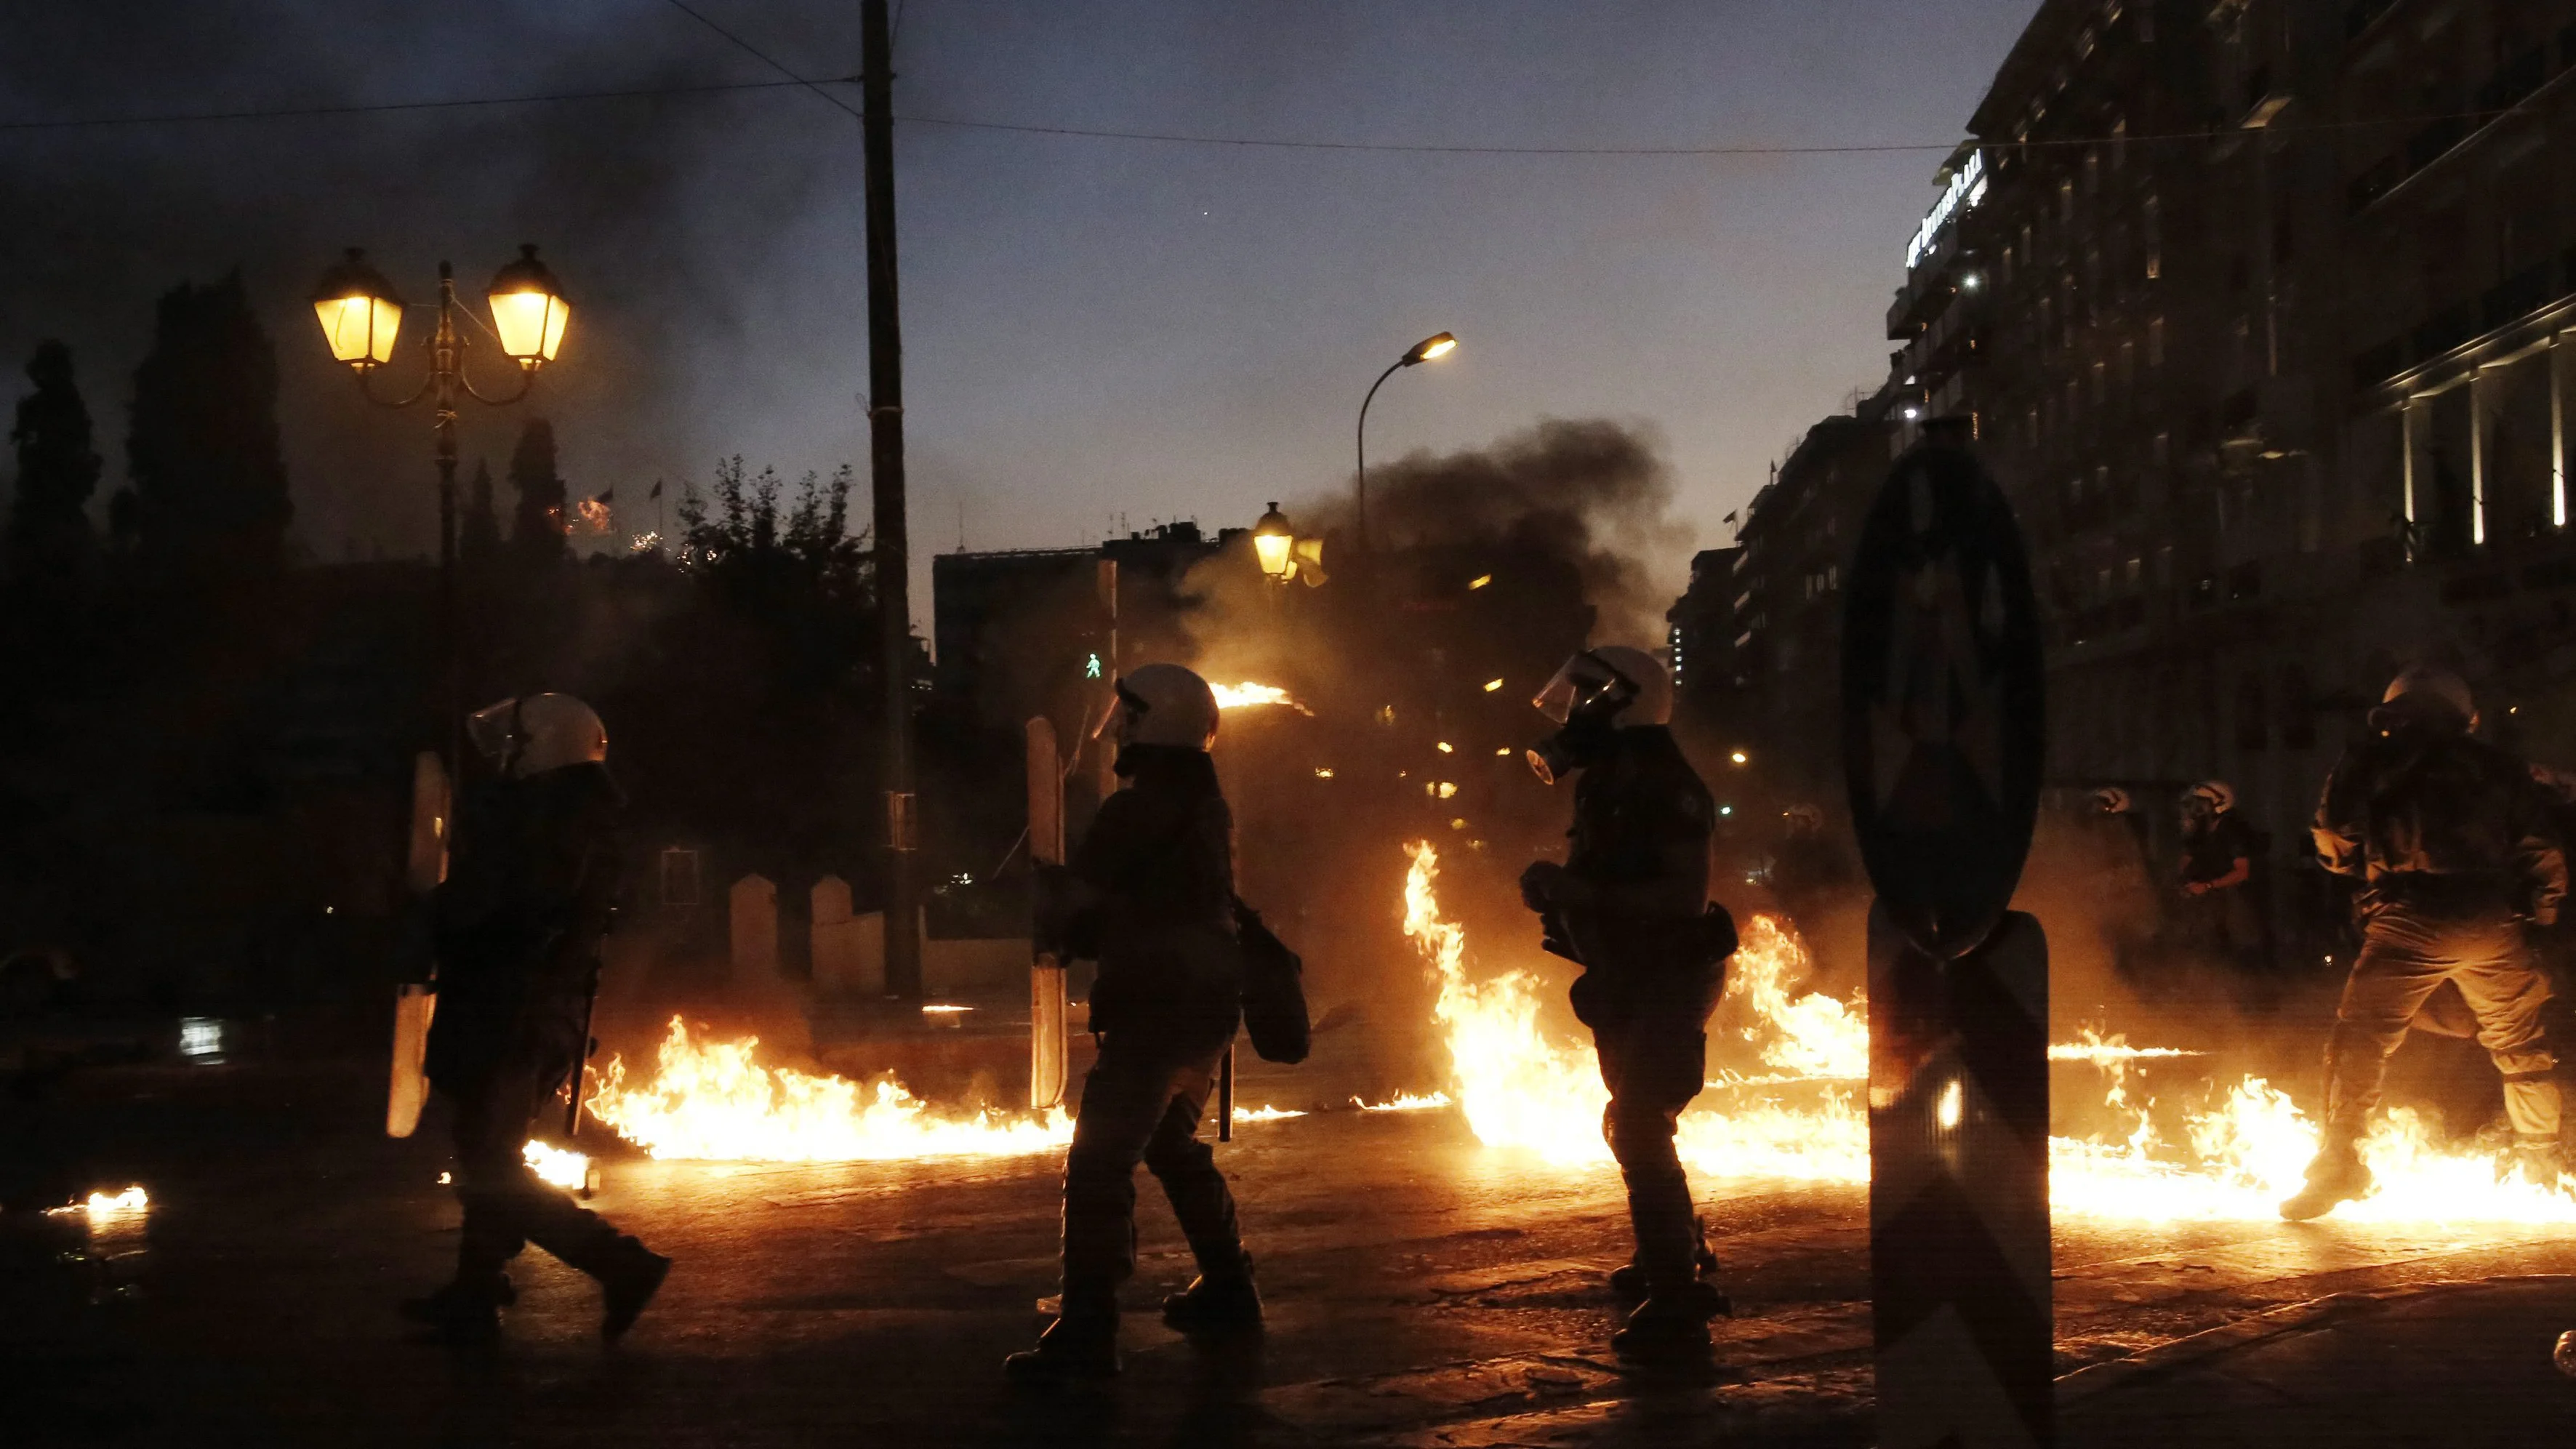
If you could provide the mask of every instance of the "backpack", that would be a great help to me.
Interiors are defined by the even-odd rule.
[[[1241,999],[1245,1029],[1256,1053],[1264,1060],[1292,1066],[1306,1059],[1311,1046],[1311,1025],[1302,983],[1302,961],[1264,922],[1258,912],[1238,897],[1233,901],[1243,968]]]

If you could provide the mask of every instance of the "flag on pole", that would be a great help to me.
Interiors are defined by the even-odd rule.
[[[663,490],[662,480],[658,479],[649,491],[648,498],[656,500],[661,498]]]

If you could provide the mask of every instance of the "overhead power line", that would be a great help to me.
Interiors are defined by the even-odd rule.
[[[670,5],[778,73],[856,119],[861,118],[862,113],[823,89],[812,80],[798,75],[784,64],[752,44],[741,36],[719,24],[682,0],[665,0]]]
[[[2211,142],[2252,133],[2233,127],[2146,134],[2086,134],[2012,140],[1971,138],[1846,144],[1743,144],[1580,146],[1349,141],[1287,137],[1234,136],[1077,127],[897,113],[898,124],[1001,133],[1157,144],[1353,153],[1600,158],[1778,157],[1947,153],[1969,144],[1996,151]],[[803,78],[729,32],[708,22],[709,28],[781,73],[779,79],[647,86],[494,96],[86,117],[0,119],[0,134],[167,126],[709,95],[796,89],[809,90],[856,120],[858,112],[824,87],[858,83],[855,76]],[[2300,123],[2275,123],[2269,131],[2295,133],[2419,127],[2438,121],[2487,122],[2508,113],[2502,109],[2469,112]],[[693,18],[705,20],[678,0],[665,0]]]

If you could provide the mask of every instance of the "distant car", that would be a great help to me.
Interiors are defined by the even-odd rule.
[[[0,1017],[21,1018],[41,1015],[57,1006],[78,974],[77,964],[70,952],[57,946],[39,944],[21,946],[0,959]]]

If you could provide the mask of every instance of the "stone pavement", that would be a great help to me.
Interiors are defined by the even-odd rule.
[[[1478,1148],[1454,1114],[1332,1114],[1244,1127],[1220,1159],[1239,1185],[1272,1319],[1261,1343],[1221,1353],[1189,1345],[1142,1311],[1127,1320],[1127,1376],[1102,1394],[1015,1396],[999,1381],[999,1356],[1027,1341],[1054,1276],[1057,1163],[1050,1158],[772,1167],[613,1161],[597,1206],[680,1260],[663,1298],[623,1345],[601,1348],[591,1286],[536,1252],[512,1269],[523,1293],[497,1355],[453,1357],[406,1342],[391,1301],[436,1281],[453,1255],[455,1218],[438,1137],[382,1138],[380,1066],[364,1064],[120,1071],[79,1078],[35,1101],[0,1101],[0,1178],[51,1158],[90,1181],[148,1183],[156,1205],[140,1222],[0,1214],[0,1444],[545,1445],[1027,1445],[1864,1445],[1872,1441],[1863,1192],[1851,1187],[1712,1181],[1700,1194],[1742,1316],[1719,1325],[1721,1372],[1705,1383],[1640,1378],[1609,1360],[1603,1271],[1624,1256],[1626,1227],[1614,1172],[1549,1170]],[[2067,1444],[2576,1444],[2576,1384],[2549,1366],[2549,1344],[2575,1313],[2576,1247],[2553,1230],[2327,1223],[2060,1223],[2056,1275]],[[1187,1280],[1188,1256],[1148,1184],[1135,1307]]]

